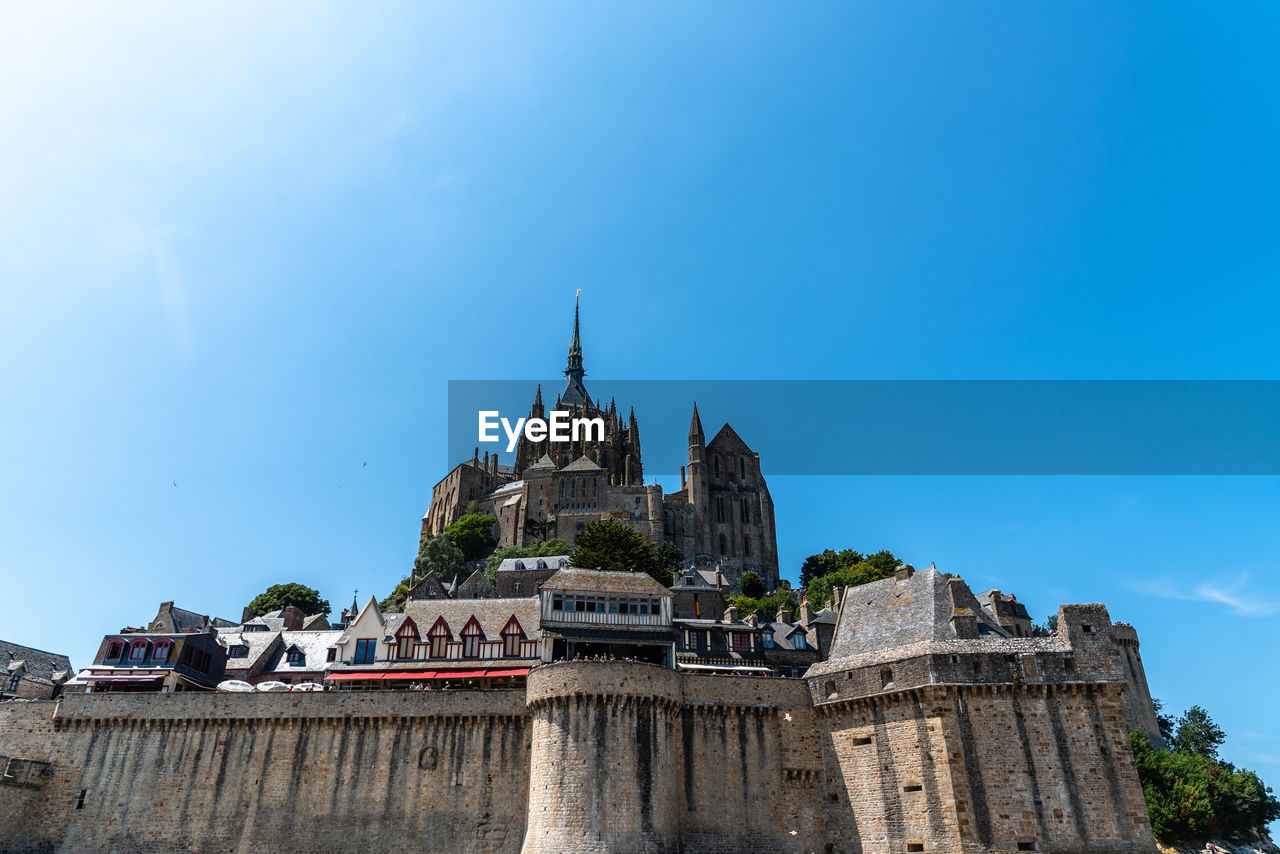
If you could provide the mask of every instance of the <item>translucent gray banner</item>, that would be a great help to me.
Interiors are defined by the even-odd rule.
[[[707,442],[727,423],[760,457],[765,474],[1143,475],[1168,474],[1280,474],[1280,381],[698,381],[591,380],[587,385],[594,402],[606,408],[612,398],[623,420],[635,408],[646,475],[674,475],[687,460],[690,415],[696,401]],[[493,441],[479,442],[479,412],[497,413],[515,431],[518,419],[529,416],[538,380],[450,381],[448,396],[448,468],[472,457],[475,447],[509,464],[514,460],[508,433],[500,424],[490,431]],[[565,382],[541,381],[544,408],[551,411]]]

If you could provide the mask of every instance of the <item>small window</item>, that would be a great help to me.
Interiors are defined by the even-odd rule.
[[[925,849],[923,843],[915,842],[910,842],[906,844],[906,852],[923,852]]]
[[[521,582],[517,581],[513,585],[513,592],[517,594],[521,592]]]
[[[139,662],[144,661],[147,655],[148,645],[147,641],[140,640],[134,642],[130,649],[129,660],[133,662]]]
[[[564,601],[562,597],[553,597],[553,610],[564,610]]]
[[[880,676],[882,688],[888,686],[893,680],[893,672],[891,668],[886,667],[881,670]]]
[[[921,784],[908,784],[903,786],[903,792],[920,792],[923,788]]]
[[[833,680],[829,680],[824,683],[824,695],[828,698],[838,694],[836,684]]]
[[[1081,628],[1084,633],[1092,633],[1093,629],[1092,629],[1091,625],[1082,623]]]
[[[371,663],[375,661],[376,655],[376,639],[358,639],[356,642],[354,663],[360,664]]]
[[[807,649],[807,643],[804,635],[797,631],[793,636],[793,648],[797,650],[803,650]]]
[[[21,680],[21,673],[16,673],[11,676],[8,685],[8,692],[16,692]]]
[[[1066,671],[1071,672],[1075,671],[1075,661],[1074,657],[1065,657],[1064,660],[1064,667]]]
[[[862,737],[855,737],[852,742],[853,746],[862,746],[871,745],[873,741],[872,737],[868,736]]]
[[[1035,842],[1017,842],[1017,850],[1022,851],[1036,851]]]
[[[125,645],[123,641],[118,640],[114,640],[109,643],[106,658],[108,660],[115,660],[120,658],[124,653]]]
[[[235,659],[247,658],[249,650],[248,646],[242,644],[240,645],[235,645],[228,648],[228,658]]]
[[[327,652],[327,661],[332,662],[336,660],[336,647],[330,647]]]
[[[166,663],[171,650],[171,642],[167,640],[161,640],[156,642],[151,656],[153,663]]]
[[[974,660],[972,663],[972,671],[975,676],[981,675],[983,671],[983,665],[982,661],[978,660]]]
[[[305,656],[302,651],[295,647],[291,647],[287,653],[287,662],[289,666],[303,666],[305,663]]]

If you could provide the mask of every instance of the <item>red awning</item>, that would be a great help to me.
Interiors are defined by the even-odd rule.
[[[359,680],[379,680],[384,678],[385,674],[381,673],[357,672],[349,673],[332,673],[326,676],[326,681]]]
[[[423,671],[397,671],[385,673],[382,678],[388,680],[419,679],[428,679],[435,678],[437,671],[429,670]]]
[[[440,679],[459,678],[480,678],[486,675],[486,670],[457,670],[453,671],[446,670],[442,671],[436,671],[432,678]]]
[[[519,676],[526,675],[530,672],[531,668],[526,667],[524,668],[502,669],[492,669],[486,670],[486,676],[490,677],[513,676]]]

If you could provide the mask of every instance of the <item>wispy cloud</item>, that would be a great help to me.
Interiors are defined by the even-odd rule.
[[[1149,579],[1130,585],[1137,591],[1164,598],[1212,603],[1227,606],[1236,616],[1251,617],[1267,616],[1280,611],[1280,604],[1251,594],[1245,589],[1248,581],[1248,574],[1241,574],[1233,583],[1226,583],[1217,579],[1190,586],[1184,586],[1172,579],[1164,578]]]

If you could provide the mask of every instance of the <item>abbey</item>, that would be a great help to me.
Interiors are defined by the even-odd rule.
[[[460,464],[434,486],[429,509],[423,519],[421,537],[438,533],[462,515],[471,501],[497,519],[497,545],[527,546],[536,541],[530,523],[551,523],[550,535],[570,543],[589,522],[610,518],[624,521],[653,542],[668,542],[680,550],[686,566],[718,566],[730,582],[751,569],[773,590],[780,582],[773,504],[761,468],[760,458],[727,423],[707,442],[697,407],[694,403],[688,435],[688,457],[679,491],[666,495],[658,484],[644,484],[639,423],[633,408],[624,418],[614,399],[606,404],[593,398],[586,389],[579,310],[575,305],[573,331],[566,368],[564,388],[549,408],[538,386],[525,424],[557,422],[570,432],[565,440],[546,433],[531,440],[528,430],[509,429],[517,434],[514,465],[499,464],[497,454],[479,454]],[[604,431],[592,429],[571,430],[569,425],[602,422]],[[499,439],[505,429],[491,416],[491,435]]]

